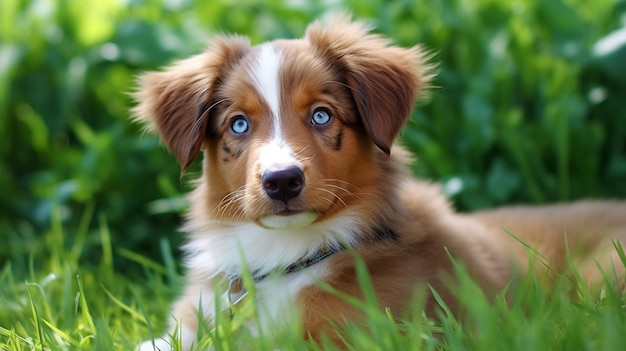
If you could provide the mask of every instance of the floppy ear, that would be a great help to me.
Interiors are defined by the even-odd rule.
[[[241,37],[231,37],[219,36],[211,41],[209,49],[204,53],[176,62],[162,71],[145,73],[138,77],[138,90],[132,95],[138,104],[133,110],[134,119],[146,124],[148,130],[155,131],[159,134],[166,145],[180,163],[182,174],[199,154],[206,132],[208,117],[207,104],[211,103],[213,94],[221,76],[249,50],[250,46],[248,39]]]
[[[350,88],[363,124],[367,133],[381,150],[388,154],[399,131],[410,116],[411,109],[418,94],[428,83],[431,77],[431,66],[425,63],[426,56],[423,50],[417,46],[410,48],[391,46],[391,41],[375,34],[368,34],[369,27],[359,22],[350,22],[347,15],[336,19],[326,26],[318,21],[308,27],[305,37],[318,51],[340,70],[344,72],[346,81]]]

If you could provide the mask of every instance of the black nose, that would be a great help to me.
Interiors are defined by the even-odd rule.
[[[297,197],[300,193],[304,185],[304,174],[300,168],[296,167],[291,167],[286,169],[266,172],[262,177],[263,189],[270,198],[286,202],[293,198]]]

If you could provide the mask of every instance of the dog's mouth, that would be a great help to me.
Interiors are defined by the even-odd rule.
[[[279,211],[275,213],[273,213],[273,215],[282,216],[290,216],[295,215],[302,212],[306,212],[301,210],[300,210],[284,209],[286,210]]]
[[[308,226],[315,222],[321,214],[317,212],[309,210],[299,211],[286,209],[278,212],[268,214],[260,218],[260,224],[265,227],[272,229],[300,229]]]

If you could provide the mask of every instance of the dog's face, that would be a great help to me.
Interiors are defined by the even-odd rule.
[[[275,41],[251,47],[246,39],[239,37],[217,37],[206,53],[181,61],[162,72],[145,74],[140,80],[136,117],[150,121],[185,170],[201,150],[205,151],[203,183],[209,206],[206,216],[220,220],[252,222],[272,229],[301,228],[331,217],[357,202],[370,191],[379,192],[378,187],[385,183],[377,159],[388,156],[394,139],[408,117],[418,90],[428,80],[428,71],[419,48],[407,49],[389,46],[386,40],[368,33],[364,25],[340,19],[324,27],[320,22],[311,25],[303,39]]]
[[[358,193],[359,183],[349,175],[353,171],[363,178],[371,178],[364,163],[357,161],[371,158],[372,148],[362,126],[353,100],[344,84],[344,79],[315,55],[304,41],[265,44],[252,49],[224,78],[225,82],[215,90],[214,105],[209,112],[208,129],[209,133],[207,167],[224,177],[223,193],[218,196],[224,199],[218,210],[220,216],[256,222],[270,228],[303,227],[348,205]]]

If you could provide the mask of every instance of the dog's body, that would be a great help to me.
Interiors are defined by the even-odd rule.
[[[358,319],[358,312],[342,299],[318,287],[317,280],[351,296],[362,296],[355,272],[355,253],[365,261],[380,305],[399,315],[405,312],[417,285],[431,285],[454,311],[454,297],[445,281],[455,273],[450,257],[461,262],[489,296],[499,292],[517,271],[526,269],[528,261],[524,247],[501,228],[505,227],[562,267],[566,266],[564,234],[591,255],[580,261],[589,280],[599,277],[590,262],[596,257],[609,266],[611,238],[626,239],[626,204],[617,202],[583,203],[542,208],[515,208],[465,215],[455,214],[434,185],[412,180],[406,166],[409,158],[405,151],[392,143],[409,116],[415,98],[431,77],[420,48],[398,48],[379,36],[367,34],[367,27],[341,18],[324,27],[319,21],[310,26],[303,39],[274,41],[253,47],[242,37],[217,37],[207,52],[175,64],[164,71],[141,76],[135,115],[157,131],[185,170],[204,149],[203,173],[190,197],[192,207],[185,227],[190,239],[185,245],[188,285],[172,311],[172,331],[179,324],[184,349],[192,348],[200,315],[209,320],[215,313],[215,287],[226,279],[238,284],[246,266],[255,280],[259,309],[264,324],[302,323],[306,335],[315,338],[329,330],[331,323]],[[156,341],[157,349],[169,349],[167,337]],[[438,306],[431,297],[425,306],[429,314]],[[142,344],[141,350],[152,350],[152,341]],[[622,275],[623,267],[615,260],[615,269]]]

